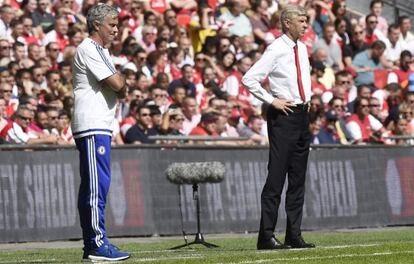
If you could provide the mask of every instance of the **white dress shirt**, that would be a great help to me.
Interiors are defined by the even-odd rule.
[[[408,49],[408,48],[405,42],[401,40],[398,40],[395,45],[395,46],[391,43],[389,39],[385,39],[386,49],[384,53],[387,60],[392,61],[390,62],[395,62],[399,60],[401,52]]]
[[[252,94],[262,101],[271,104],[275,97],[286,99],[292,101],[296,104],[304,103],[302,100],[299,92],[294,50],[295,43],[285,34],[275,40],[272,44],[268,46],[263,55],[248,71],[242,78],[242,82],[249,90]],[[307,103],[310,99],[311,93],[310,63],[308,57],[307,49],[304,43],[297,40],[300,67],[301,69],[302,83]],[[261,82],[268,76],[271,92],[270,93],[261,86]]]

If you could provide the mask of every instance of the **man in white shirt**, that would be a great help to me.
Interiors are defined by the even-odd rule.
[[[78,204],[81,225],[83,233],[84,247],[83,259],[95,261],[119,261],[129,258],[129,254],[120,251],[107,240],[105,228],[105,214],[104,210],[111,180],[110,169],[111,137],[117,102],[117,98],[125,97],[126,87],[124,77],[116,71],[107,48],[114,40],[118,32],[118,11],[111,6],[104,4],[97,4],[90,9],[87,16],[87,24],[90,37],[85,39],[77,48],[73,65],[74,107],[72,129],[80,159],[81,182],[79,191]]]
[[[14,13],[16,13],[11,6],[7,4],[3,4],[1,8],[0,6],[0,38],[10,38],[11,36],[12,31],[10,27],[10,22],[12,21],[16,14]]]
[[[220,16],[219,20],[225,22],[231,23],[231,25],[228,29],[230,35],[235,35],[240,37],[250,35],[253,33],[252,28],[250,21],[247,17],[242,11],[242,7],[240,2],[237,0],[230,0],[232,1],[228,1],[228,3],[229,11]]]
[[[398,22],[400,29],[401,33],[400,36],[400,40],[402,40],[406,42],[406,44],[410,43],[414,41],[414,34],[411,33],[411,20],[409,16],[403,15],[398,18]]]
[[[30,145],[37,144],[58,144],[58,137],[55,135],[47,135],[39,137],[35,135],[28,133],[27,129],[29,125],[33,119],[33,112],[29,109],[27,107],[21,106],[16,111],[14,115],[14,119],[10,127],[8,127],[7,135],[6,140],[11,143],[18,144],[26,144]]]
[[[399,26],[395,24],[393,24],[388,27],[388,38],[384,41],[386,45],[386,49],[384,54],[387,60],[393,65],[397,66],[399,61],[401,52],[407,49],[407,45],[406,44],[403,40],[399,39],[401,32]]]
[[[328,54],[326,62],[328,66],[333,68],[336,69],[342,70],[344,67],[342,60],[342,55],[341,48],[338,43],[333,37],[335,32],[335,27],[333,23],[328,22],[324,25],[323,32],[323,38],[318,39],[314,44],[312,48],[314,52],[317,48],[322,48],[326,50]]]
[[[301,223],[304,200],[306,170],[311,136],[309,130],[308,110],[311,90],[310,65],[306,45],[298,40],[303,36],[308,26],[307,22],[306,11],[303,7],[290,5],[282,11],[281,17],[282,29],[284,34],[269,45],[263,55],[250,69],[244,76],[242,80],[243,84],[249,89],[251,93],[262,101],[270,104],[267,115],[270,151],[269,155],[268,176],[261,197],[261,218],[257,249],[310,248],[315,247],[315,245],[304,241],[301,234]],[[286,179],[288,173],[288,189],[286,195],[286,212],[287,216],[286,235],[284,244],[277,240],[273,233],[276,225],[282,190]],[[270,94],[262,87],[261,83],[267,76],[270,84]]]
[[[195,98],[193,97],[186,97],[185,99],[184,97],[182,109],[184,116],[185,120],[184,118],[183,126],[180,132],[185,135],[189,135],[193,128],[195,128],[200,121],[201,117],[201,116],[198,112],[197,103]]]

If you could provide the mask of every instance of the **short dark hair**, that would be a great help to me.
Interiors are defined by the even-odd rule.
[[[182,66],[181,71],[184,72],[186,68],[190,67],[192,70],[193,68],[194,67],[189,64],[186,64]]]
[[[396,24],[392,24],[390,25],[389,25],[388,29],[388,33],[391,33],[391,31],[397,29],[401,29],[398,27],[400,26]]]
[[[13,44],[13,49],[16,49],[18,47],[25,47],[25,44],[21,42],[17,41]]]
[[[146,11],[144,14],[144,21],[147,21],[148,18],[152,16],[155,16],[155,13],[151,11]]]
[[[369,104],[369,98],[367,97],[357,97],[354,102],[354,111],[352,112],[356,113],[357,113],[357,112],[361,105],[362,100],[367,100]]]
[[[371,48],[374,49],[378,48],[385,49],[386,49],[386,45],[383,41],[379,40],[377,40],[372,44]]]
[[[367,88],[371,90],[370,86],[366,84],[362,84],[358,86],[357,87],[357,94],[359,95],[361,91],[363,88]]]
[[[309,112],[308,115],[309,119],[309,123],[313,123],[317,121],[317,120],[321,118],[321,114],[318,112]]]
[[[55,70],[48,70],[45,75],[46,79],[49,79],[52,74],[56,74],[60,76],[60,72]]]
[[[69,111],[62,109],[59,111],[59,118],[63,116],[67,116],[70,120],[71,119],[71,115]]]
[[[150,113],[151,116],[157,115],[161,115],[162,113],[157,105],[149,105]]]
[[[337,96],[333,96],[328,103],[328,106],[332,107],[335,101],[337,100],[341,100],[343,103],[343,99]]]
[[[400,60],[405,57],[409,57],[412,58],[412,53],[409,51],[407,50],[405,50],[401,52],[400,56]]]
[[[365,21],[365,22],[368,26],[368,22],[369,18],[373,17],[377,18],[377,16],[375,14],[371,13],[367,15],[366,14]]]
[[[410,19],[410,17],[406,15],[401,15],[403,16],[399,16],[398,19],[398,24],[401,26],[404,20],[409,19]]]
[[[250,115],[248,119],[248,122],[246,123],[252,123],[256,120],[258,119],[262,119],[262,117],[258,115]]]
[[[349,72],[345,70],[340,70],[342,71],[337,71],[339,72],[335,73],[335,80],[337,80],[339,76],[340,77],[348,77],[350,73]]]
[[[370,3],[370,9],[372,9],[375,4],[379,3],[383,6],[384,6],[384,2],[381,0],[372,0]]]
[[[151,111],[151,109],[149,105],[144,104],[140,104],[137,108],[136,110],[136,114],[139,114],[142,109],[149,109],[147,110]]]
[[[152,93],[155,89],[165,90],[157,84],[152,84],[148,89],[148,91]]]
[[[63,67],[70,67],[72,66],[70,62],[65,61],[61,61],[63,62],[58,63],[58,69],[61,70],[62,70]]]

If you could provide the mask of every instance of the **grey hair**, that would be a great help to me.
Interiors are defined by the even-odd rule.
[[[307,16],[307,13],[305,8],[301,6],[297,5],[287,5],[282,11],[280,20],[282,23],[282,28],[284,32],[285,30],[283,23],[284,21],[289,20],[295,17],[300,16]]]
[[[88,31],[90,34],[94,32],[95,31],[93,22],[96,22],[100,24],[102,24],[104,20],[107,16],[118,17],[119,13],[113,6],[110,6],[106,4],[98,4],[89,9],[87,16],[87,25]]]

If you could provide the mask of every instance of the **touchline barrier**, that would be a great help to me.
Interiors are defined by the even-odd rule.
[[[239,147],[185,146],[181,147],[161,146],[129,146],[122,148],[114,148],[112,152],[112,181],[106,211],[106,227],[110,236],[136,236],[157,234],[164,235],[181,234],[181,217],[179,207],[181,203],[184,228],[187,233],[196,233],[196,216],[191,185],[174,185],[167,180],[165,170],[172,162],[221,161],[226,169],[224,180],[220,183],[200,185],[200,196],[202,227],[205,234],[211,233],[257,231],[259,226],[260,197],[267,171],[268,148],[262,147]],[[414,147],[394,147],[362,146],[351,147],[329,146],[312,148],[309,157],[303,224],[303,228],[309,230],[384,226],[414,224]],[[0,242],[41,241],[82,238],[77,209],[77,196],[79,181],[78,152],[73,148],[54,149],[49,147],[34,150],[10,149],[0,151]],[[283,201],[277,228],[281,230],[286,225]]]

